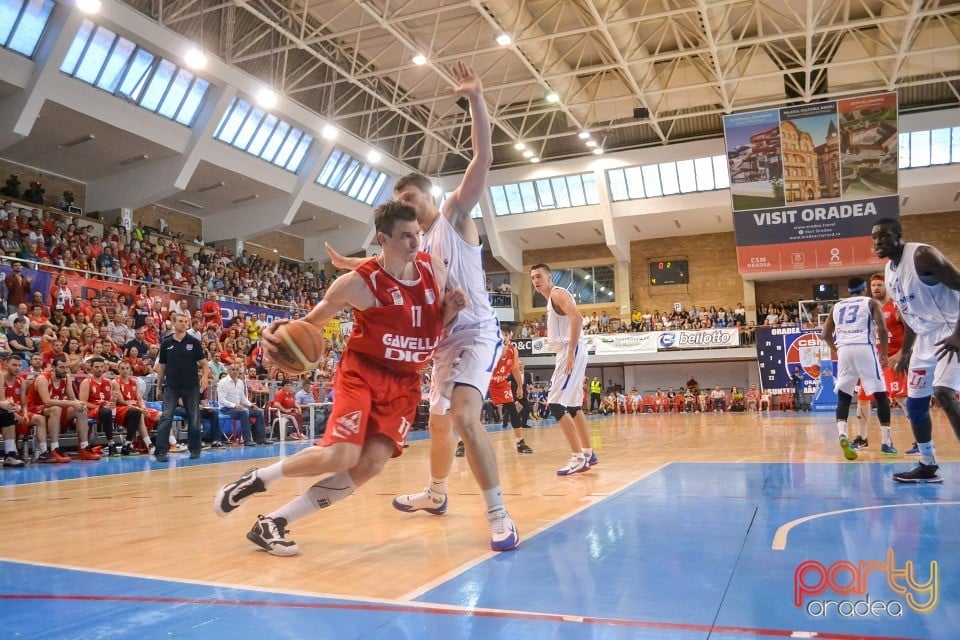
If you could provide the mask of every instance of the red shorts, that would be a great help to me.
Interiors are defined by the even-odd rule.
[[[511,387],[509,383],[504,386],[496,386],[491,385],[488,390],[488,394],[493,404],[499,406],[514,402],[514,396]]]
[[[890,398],[906,397],[907,393],[907,377],[906,372],[898,374],[893,368],[887,367],[882,370],[886,392]],[[872,396],[865,393],[861,385],[857,385],[858,390],[857,399],[864,401],[869,400]]]
[[[72,418],[67,418],[69,409],[65,407],[61,407],[61,414],[60,427],[63,429],[73,426],[73,422],[76,417],[76,413]],[[43,415],[46,408],[44,405],[32,405],[28,407],[28,414],[33,415],[38,414]]]
[[[140,409],[131,405],[121,405],[116,408],[115,420],[115,424],[121,425],[125,425],[128,410],[132,408]],[[145,423],[147,427],[156,426],[155,423],[159,418],[160,412],[152,409],[140,410],[144,417]],[[157,415],[153,425],[150,424],[151,413]]]
[[[412,425],[422,393],[420,387],[421,376],[417,373],[399,374],[386,370],[383,365],[362,355],[347,351],[338,366],[334,380],[334,402],[320,446],[329,446],[336,443],[345,442],[361,446],[374,434],[382,434],[395,442],[394,458],[402,454],[405,438]]]

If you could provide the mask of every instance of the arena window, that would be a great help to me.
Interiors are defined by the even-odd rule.
[[[594,173],[585,173],[554,177],[490,187],[490,193],[495,215],[499,216],[599,204],[599,197]]]
[[[308,149],[313,140],[312,136],[238,97],[233,98],[213,137],[219,140],[282,168],[295,173],[299,170]]]
[[[909,132],[902,132],[899,137],[899,169],[920,168],[941,165],[960,163],[960,126],[955,126],[930,130],[924,130]]]
[[[613,264],[570,268],[556,268],[552,270],[553,285],[566,289],[571,293],[578,304],[593,304],[616,303],[615,272]],[[533,308],[542,308],[546,306],[546,299],[534,290],[532,292]]]
[[[339,149],[334,149],[324,164],[315,182],[320,185],[335,190],[352,199],[371,205],[376,203],[387,180],[387,174],[374,168]]]
[[[159,57],[111,31],[88,20],[84,20],[73,41],[60,68],[66,74],[164,117],[189,127],[193,122],[210,85],[207,81],[165,59]]]
[[[32,1],[22,0],[0,0],[0,44],[5,48],[21,54],[27,57],[32,58],[48,22],[55,3],[51,0]]]
[[[729,177],[725,155],[718,155],[709,157],[614,169],[606,171],[611,198],[614,202],[670,195],[725,189],[729,188]]]

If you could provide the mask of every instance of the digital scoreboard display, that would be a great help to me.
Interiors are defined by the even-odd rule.
[[[687,260],[661,260],[649,262],[650,283],[652,286],[685,284],[689,283],[689,272]]]

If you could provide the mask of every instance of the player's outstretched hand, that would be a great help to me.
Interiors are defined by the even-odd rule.
[[[353,266],[349,264],[345,256],[344,256],[331,247],[329,243],[325,242],[324,245],[334,267],[338,269],[349,269]]]
[[[445,292],[444,305],[452,311],[458,312],[468,306],[468,299],[464,289],[459,288]]]
[[[471,67],[462,61],[457,61],[451,68],[451,74],[458,85],[456,88],[448,88],[447,91],[458,97],[465,97],[469,98],[472,95],[479,95],[482,90],[482,84],[479,77]]]

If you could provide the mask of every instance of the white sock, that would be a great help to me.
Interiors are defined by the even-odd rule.
[[[79,448],[82,449],[86,449],[89,445],[89,441],[81,441],[79,444]]]
[[[892,446],[891,427],[890,425],[881,425],[882,439],[882,444]]]
[[[921,455],[920,461],[926,465],[936,465],[935,454],[935,449],[932,441],[924,443],[918,443],[919,450]]]
[[[585,458],[588,459],[592,456],[593,452],[593,448],[585,448],[581,450]]]
[[[265,487],[269,488],[270,485],[284,476],[282,468],[283,460],[281,460],[269,466],[257,469],[256,476],[264,482]]]
[[[152,442],[150,437],[146,435],[143,439],[145,445],[148,449],[151,446]]]
[[[344,499],[353,493],[357,488],[348,471],[342,471],[323,478],[311,487],[303,494],[271,513],[268,517],[285,519],[288,523],[331,505]]]
[[[447,491],[447,478],[438,479],[438,478],[431,477],[429,486],[428,487],[429,491],[435,494],[440,495],[446,495]]]
[[[4,451],[8,454],[12,453],[16,453],[17,449],[16,448],[16,444],[13,438],[9,438],[4,440]]]
[[[48,444],[44,441],[39,443],[38,448],[40,453],[44,453],[48,450],[47,445]]]
[[[846,421],[837,421],[838,436],[845,436],[847,432],[847,425]]]
[[[482,491],[483,498],[486,503],[488,515],[492,512],[504,509],[501,486],[495,486],[497,487]]]
[[[51,446],[51,450],[57,450],[61,447],[58,441],[51,441],[50,446]]]

